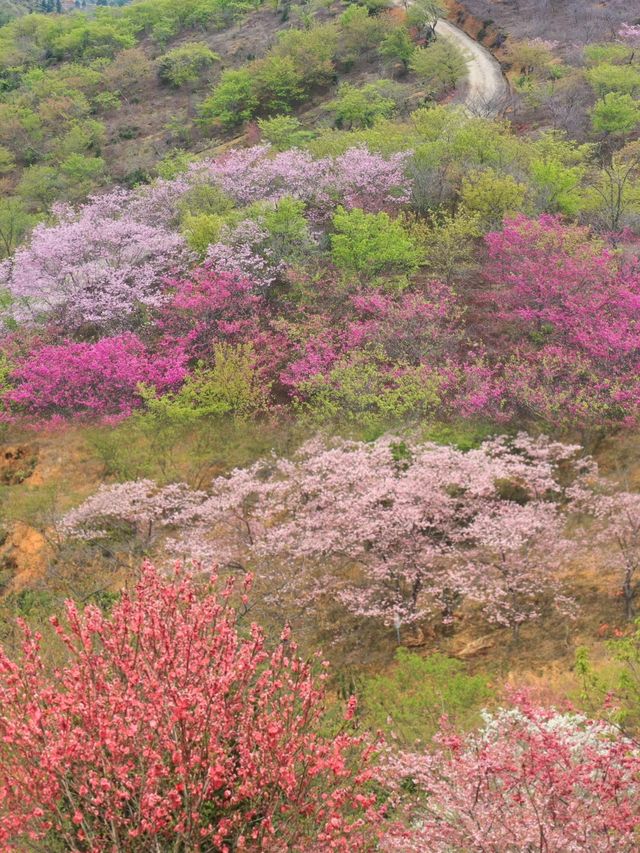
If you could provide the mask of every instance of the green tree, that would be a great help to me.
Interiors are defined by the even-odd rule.
[[[614,92],[610,92],[601,100],[596,103],[591,113],[592,127],[598,132],[609,134],[620,135],[632,132],[640,123],[640,104],[631,95]]]
[[[308,253],[312,244],[308,223],[304,215],[305,205],[302,201],[289,197],[283,197],[273,205],[257,206],[258,216],[260,223],[267,231],[269,236],[268,241],[269,247],[275,259],[288,262],[292,262],[297,259],[308,258]],[[248,212],[250,216],[253,208],[249,208]]]
[[[294,104],[301,100],[304,93],[303,81],[299,70],[291,57],[273,54],[254,64],[253,69],[256,90],[260,105],[270,113],[288,113]]]
[[[333,218],[334,233],[330,236],[332,257],[339,270],[351,275],[357,275],[367,279],[374,279],[381,276],[388,277],[395,286],[401,286],[406,283],[406,277],[416,272],[422,261],[422,255],[417,244],[405,229],[400,221],[392,219],[385,213],[369,214],[357,208],[349,211],[339,207]]]
[[[404,0],[407,11],[407,18],[410,25],[418,28],[422,36],[428,39],[433,37],[437,20],[445,15],[445,9],[441,0],[413,0],[409,4],[408,0]]]
[[[180,229],[186,240],[188,246],[203,259],[209,246],[219,240],[221,231],[226,222],[225,218],[219,214],[205,213],[192,214],[188,213],[182,218]]]
[[[371,127],[378,119],[390,117],[396,108],[395,100],[384,96],[377,84],[368,84],[360,88],[344,83],[339,87],[337,97],[327,105],[334,111],[336,126],[347,129]]]
[[[168,52],[158,60],[158,73],[161,80],[177,88],[181,87],[189,83],[197,82],[203,73],[221,58],[205,44],[196,42],[191,42],[180,46]]]
[[[588,190],[586,194],[587,206],[597,217],[606,230],[617,232],[628,220],[628,216],[640,214],[640,142],[635,141],[628,144],[621,150],[613,154],[610,159],[592,169],[589,175]]]
[[[0,146],[0,176],[8,174],[16,168],[16,161],[12,152],[7,148],[3,146]]]
[[[616,65],[608,63],[603,63],[586,71],[587,77],[597,95],[602,98],[609,93],[618,93],[636,96],[640,93],[640,69],[632,65]]]
[[[271,51],[271,56],[286,57],[291,60],[297,72],[300,84],[305,89],[330,83],[335,77],[335,68],[333,60],[337,50],[338,36],[337,28],[334,24],[313,25],[307,29],[290,29],[280,33],[276,44]]]
[[[285,115],[278,115],[267,119],[259,119],[258,123],[263,139],[270,144],[277,150],[282,151],[292,147],[300,146],[313,137],[313,133],[304,129],[299,120],[293,116]]]
[[[453,215],[445,211],[435,211],[427,221],[419,219],[411,225],[411,233],[420,244],[424,253],[423,266],[433,279],[449,284],[464,280],[477,266],[477,240],[482,234],[479,215],[467,212],[463,209]]]
[[[10,256],[26,235],[37,222],[38,218],[28,212],[25,206],[17,197],[0,197],[0,258]]]
[[[410,68],[417,76],[428,83],[438,92],[442,89],[455,87],[458,81],[466,75],[467,71],[466,61],[461,51],[453,43],[437,40],[428,47],[415,49],[410,61]]]
[[[339,17],[339,43],[338,52],[342,61],[348,63],[355,62],[363,52],[377,47],[381,42],[385,29],[389,27],[381,16],[371,16],[366,8],[355,4],[348,7],[346,11]]]
[[[200,115],[205,122],[218,122],[225,128],[236,126],[250,120],[255,115],[259,102],[252,73],[247,69],[227,70],[222,73],[220,80],[210,97],[203,102],[200,109]]]
[[[415,46],[406,28],[402,27],[396,27],[389,32],[382,41],[380,45],[379,51],[382,56],[391,61],[400,63],[404,72],[408,70],[410,61],[415,50]]]
[[[510,174],[501,174],[491,169],[487,169],[480,171],[473,171],[463,180],[460,197],[465,210],[478,215],[483,227],[488,229],[500,226],[506,216],[523,211],[525,199],[527,195],[527,186],[519,182]]]

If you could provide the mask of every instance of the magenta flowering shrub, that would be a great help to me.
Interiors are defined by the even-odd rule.
[[[213,345],[218,342],[240,343],[256,341],[268,311],[264,296],[255,291],[252,281],[236,273],[219,272],[205,265],[191,272],[190,277],[167,281],[169,296],[158,317],[157,326],[162,335],[159,346],[160,350],[184,355],[189,361],[206,360],[211,354]]]
[[[636,422],[640,403],[640,264],[620,256],[593,239],[588,229],[563,224],[559,218],[545,215],[534,221],[522,216],[506,222],[504,228],[485,237],[489,256],[484,272],[489,288],[487,299],[491,307],[490,325],[494,360],[505,365],[505,393],[518,415],[539,418],[557,426],[595,425],[611,422]]]
[[[182,359],[173,354],[167,356],[151,354],[139,338],[132,333],[124,333],[118,336],[103,338],[94,343],[82,343],[67,341],[59,344],[37,347],[23,360],[15,364],[10,374],[10,389],[4,392],[3,401],[11,416],[47,421],[68,417],[125,417],[141,404],[139,389],[141,383],[154,387],[160,393],[176,388],[184,380],[185,370]]]

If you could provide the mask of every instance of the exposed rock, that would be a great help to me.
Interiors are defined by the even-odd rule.
[[[0,483],[4,485],[16,485],[21,483],[30,477],[34,470],[37,460],[37,451],[26,445],[6,445],[0,449]]]
[[[8,532],[0,549],[0,573],[3,586],[10,586],[13,591],[18,591],[44,575],[47,563],[47,544],[43,535],[35,529],[21,522],[16,522]]]
[[[469,642],[458,651],[454,653],[454,656],[460,659],[467,659],[484,655],[494,646],[494,640],[492,635],[484,635],[474,640]]]

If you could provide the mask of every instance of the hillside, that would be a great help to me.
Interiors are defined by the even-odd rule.
[[[0,7],[0,849],[22,851],[360,851],[460,853],[607,853],[639,850],[640,473],[640,22],[624,3],[450,2],[195,0],[154,0],[22,9],[18,0]]]

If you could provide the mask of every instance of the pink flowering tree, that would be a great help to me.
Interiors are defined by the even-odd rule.
[[[515,707],[485,715],[484,725],[479,731],[463,737],[445,726],[434,753],[390,755],[382,776],[387,784],[411,780],[417,793],[403,815],[405,822],[396,826],[380,844],[384,853],[447,853],[454,850],[482,853],[486,851],[529,850],[560,853],[571,850],[593,853],[631,853],[636,850],[640,816],[637,793],[640,758],[637,746],[606,724],[575,713],[563,713],[533,705],[521,696]]]
[[[640,24],[623,23],[618,32],[619,38],[625,43],[631,46],[632,52],[629,61],[632,62],[635,57],[635,51],[640,48]]]
[[[206,256],[207,263],[218,273],[237,276],[250,279],[256,288],[267,288],[284,275],[285,265],[277,259],[269,245],[269,235],[267,230],[255,221],[248,219],[238,223],[233,229],[225,228],[222,233],[220,241],[209,246]]]
[[[89,541],[112,540],[123,535],[130,537],[139,548],[147,549],[161,532],[171,525],[175,515],[201,503],[207,498],[206,493],[192,490],[183,482],[161,487],[147,479],[126,482],[101,486],[98,490],[78,507],[65,514],[58,525],[58,533],[63,537]]]
[[[570,490],[573,508],[582,520],[584,532],[583,543],[588,549],[592,549],[594,544],[601,546],[603,564],[616,577],[616,590],[623,600],[626,619],[631,620],[636,616],[636,601],[640,591],[640,494],[618,489],[611,482],[599,476],[595,465],[590,473],[577,481]]]
[[[473,597],[482,602],[487,621],[510,628],[518,640],[521,625],[540,618],[550,601],[563,615],[574,616],[575,602],[564,594],[557,573],[557,568],[572,549],[572,543],[564,537],[565,520],[557,504],[548,501],[532,500],[523,506],[515,501],[505,501],[493,511],[480,514],[462,533],[463,542],[473,545],[471,563],[467,568],[474,576]]]
[[[218,186],[240,205],[247,205],[257,201],[275,201],[287,195],[305,202],[312,216],[327,216],[339,203],[348,208],[361,207],[371,213],[395,208],[408,202],[410,195],[410,184],[404,172],[405,164],[409,155],[405,152],[385,158],[362,147],[350,149],[339,157],[314,159],[310,153],[297,149],[272,154],[269,147],[264,145],[232,151],[220,158],[197,165],[194,169],[208,173]]]
[[[2,398],[10,417],[37,422],[54,421],[64,418],[120,418],[128,415],[141,404],[140,385],[154,386],[159,393],[177,388],[185,377],[183,361],[173,355],[152,355],[136,335],[129,332],[112,337],[105,337],[93,343],[66,342],[56,345],[36,346],[26,357],[13,364],[8,376],[8,387]]]
[[[332,736],[318,734],[323,710],[323,686],[301,658],[287,628],[272,651],[261,629],[255,624],[240,632],[230,586],[219,588],[214,580],[201,586],[179,573],[166,580],[147,564],[132,595],[125,592],[108,617],[92,605],[81,613],[71,601],[66,606],[66,626],[52,620],[67,656],[51,675],[40,657],[39,638],[25,627],[21,658],[16,662],[0,651],[0,842],[4,850],[51,849],[106,851],[190,850],[355,851],[370,850],[377,830],[374,797],[366,791],[368,748],[344,728]],[[352,702],[346,716],[354,715]]]
[[[236,273],[220,272],[206,265],[192,271],[188,277],[167,280],[167,301],[158,314],[157,326],[162,336],[159,346],[160,351],[183,353],[190,361],[209,358],[216,342],[236,343],[253,342],[257,340],[268,312],[264,297],[256,292],[251,280]]]
[[[539,600],[549,595],[564,607],[557,579],[559,551],[543,547],[562,527],[552,494],[559,495],[558,465],[562,462],[572,465],[577,448],[521,435],[512,444],[500,438],[465,453],[449,446],[419,445],[387,437],[370,444],[337,440],[328,445],[317,439],[304,446],[293,459],[271,459],[213,481],[210,499],[176,517],[186,530],[173,547],[182,556],[207,560],[216,552],[231,565],[275,558],[300,568],[292,577],[314,598],[326,593],[326,570],[333,571],[331,590],[356,615],[378,618],[397,627],[426,617],[436,610],[448,621],[464,596],[483,603],[491,620],[515,627],[539,615]],[[319,563],[323,568],[323,580],[314,591],[312,577],[304,570]],[[500,559],[502,546],[510,548],[507,560]],[[537,549],[527,558],[522,558],[534,541]],[[511,484],[515,496],[504,492],[505,484]],[[501,524],[506,525],[502,541],[497,531]],[[357,568],[359,580],[353,581],[353,568]],[[519,501],[529,505],[519,512]]]
[[[586,420],[635,421],[640,400],[640,270],[636,263],[620,258],[593,239],[587,229],[563,224],[559,218],[546,215],[534,221],[522,216],[506,222],[502,231],[486,236],[489,259],[485,267],[485,276],[489,285],[488,302],[493,313],[487,320],[493,327],[492,347],[501,361],[508,360],[506,376],[514,376],[513,386],[506,389],[512,403],[523,412],[536,410],[553,423],[562,417],[563,402],[556,416],[552,410],[553,397],[557,394],[570,405],[570,416],[584,424]]]
[[[0,284],[12,299],[10,314],[20,322],[30,323],[45,318],[60,322],[67,331],[98,327],[114,330],[128,329],[141,320],[141,312],[159,307],[164,299],[163,278],[175,268],[186,265],[188,257],[182,237],[162,227],[140,221],[127,212],[128,196],[117,194],[115,198],[90,203],[76,213],[68,208],[58,208],[58,222],[53,225],[42,224],[36,227],[28,244],[0,265]]]

